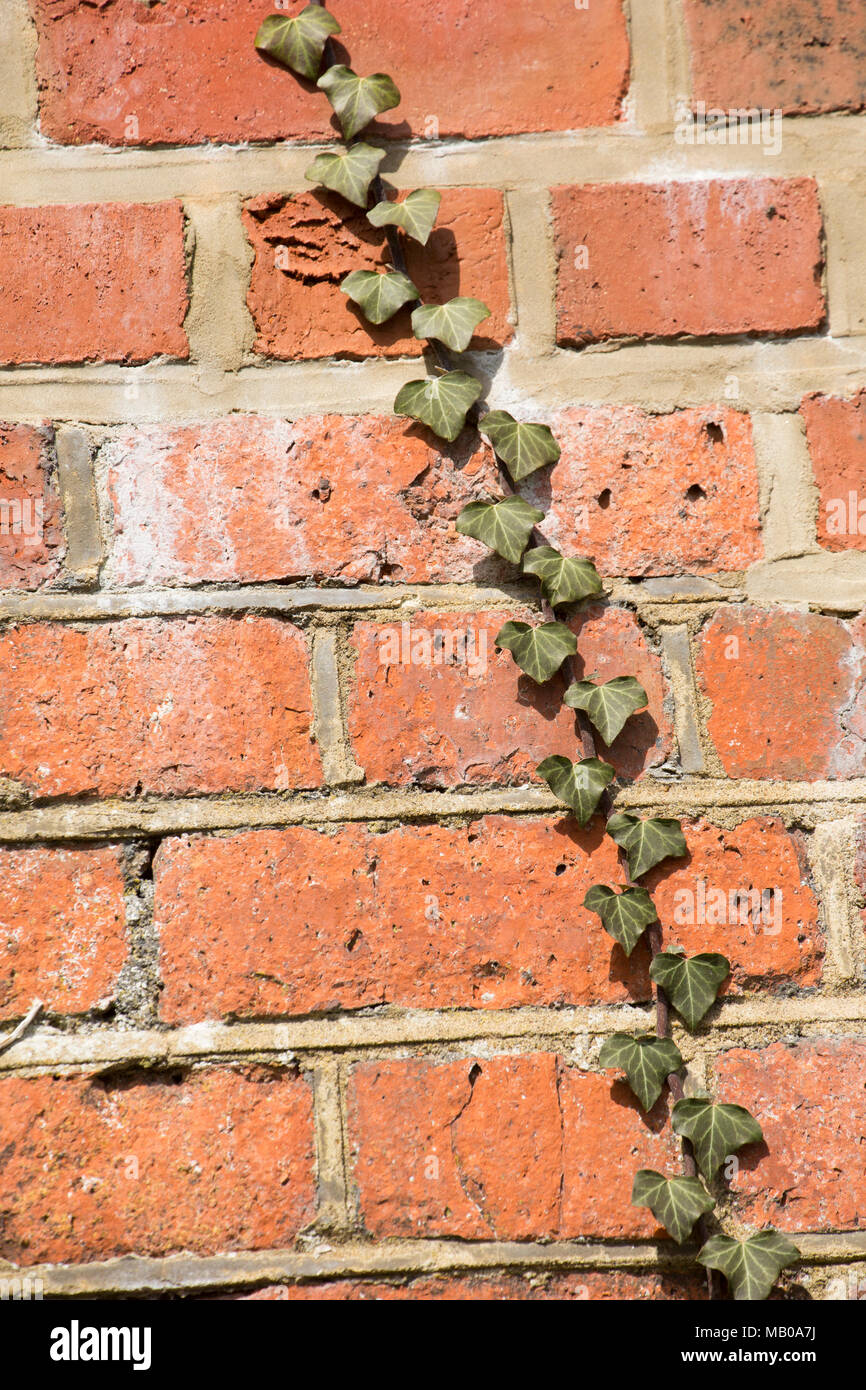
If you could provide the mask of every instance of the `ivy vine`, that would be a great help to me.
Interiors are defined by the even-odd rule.
[[[483,382],[454,364],[451,355],[463,353],[490,309],[479,299],[458,296],[443,304],[425,304],[407,272],[402,236],[426,246],[437,217],[441,194],[429,188],[412,191],[401,202],[389,200],[379,172],[385,151],[358,138],[376,116],[399,105],[400,92],[389,74],[358,75],[334,59],[331,42],[341,26],[319,0],[312,0],[295,18],[275,13],[264,20],[254,40],[259,51],[317,85],[328,98],[342,130],[343,148],[317,155],[304,176],[363,209],[371,226],[385,229],[391,270],[351,272],[340,287],[372,324],[379,325],[409,305],[413,332],[432,360],[432,373],[402,386],[393,408],[452,443],[469,424],[488,440],[496,457],[501,496],[467,504],[455,526],[540,582],[541,623],[506,622],[494,639],[537,684],[565,676],[564,704],[576,712],[582,757],[575,761],[558,753],[545,758],[535,770],[584,829],[599,812],[617,846],[624,884],[591,886],[583,902],[628,956],[645,935],[652,952],[650,975],[655,985],[656,1034],[617,1033],[605,1040],[599,1055],[600,1066],[622,1070],[641,1108],[650,1110],[666,1085],[674,1102],[670,1123],[682,1142],[682,1175],[640,1170],[633,1181],[632,1204],[647,1207],[678,1245],[696,1234],[701,1244],[695,1259],[707,1268],[709,1295],[715,1297],[712,1270],[724,1275],[735,1300],[767,1298],[782,1270],[800,1258],[796,1245],[770,1227],[741,1239],[706,1232],[705,1218],[716,1206],[720,1169],[742,1146],[762,1139],[760,1123],[743,1107],[684,1095],[681,1054],[671,1037],[671,1007],[688,1031],[698,1029],[730,971],[730,961],[715,952],[687,957],[679,946],[662,949],[662,929],[649,893],[635,881],[664,860],[685,856],[686,846],[679,820],[614,813],[609,788],[615,769],[597,755],[596,734],[607,750],[631,716],[648,705],[646,692],[632,675],[602,682],[579,678],[573,666],[577,639],[565,620],[578,605],[603,593],[603,584],[591,559],[561,555],[538,528],[545,516],[515,491],[522,480],[559,460],[560,448],[548,425],[518,421],[507,411],[479,408]]]

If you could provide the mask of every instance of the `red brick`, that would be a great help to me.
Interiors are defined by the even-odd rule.
[[[163,840],[155,860],[155,921],[161,943],[162,1017],[168,1023],[193,1023],[206,1018],[281,1016],[386,1005],[410,1008],[557,1006],[648,1000],[648,949],[641,943],[629,960],[581,904],[590,884],[620,882],[614,845],[599,826],[582,833],[570,819],[544,821],[488,816],[465,827],[430,825],[400,826],[376,834],[362,825],[343,825],[327,833],[303,827]],[[731,991],[815,983],[821,954],[815,899],[799,865],[797,841],[775,819],[760,819],[726,832],[704,822],[684,825],[691,858],[649,878],[668,942],[691,951],[722,950],[734,963]],[[781,893],[781,930],[737,918],[716,924],[697,896],[699,879],[723,892],[774,889]]]
[[[731,1182],[739,1219],[758,1227],[768,1224],[789,1232],[858,1229],[866,1225],[866,1174],[863,1162],[863,1135],[866,1122],[866,1041],[862,1038],[824,1038],[774,1044],[760,1051],[735,1049],[722,1053],[717,1065],[718,1097],[741,1104],[755,1113],[764,1133],[764,1142],[739,1151],[740,1169]]]
[[[689,409],[656,416],[635,407],[572,408],[557,413],[550,423],[563,452],[557,465],[523,485],[522,493],[545,511],[544,532],[563,552],[592,555],[602,574],[637,576],[740,570],[761,557],[758,486],[750,417],[734,410]]]
[[[534,767],[552,751],[578,757],[580,744],[575,713],[560,704],[564,687],[560,677],[541,687],[520,672],[509,652],[495,652],[495,637],[507,619],[534,621],[530,611],[513,612],[421,613],[402,623],[358,622],[351,644],[358,653],[349,702],[349,728],[355,756],[370,781],[430,785],[537,780]],[[589,606],[572,624],[579,637],[579,656],[587,673],[596,671],[600,680],[633,673],[643,682],[650,700],[648,712],[634,716],[612,746],[611,760],[626,776],[635,777],[647,766],[663,762],[671,747],[671,725],[664,706],[665,688],[658,657],[649,650],[636,619],[627,610]]]
[[[0,362],[5,364],[44,363],[73,363],[92,360],[126,363],[142,362],[160,354],[186,359],[189,345],[182,326],[188,305],[184,251],[183,213],[179,202],[144,204],[61,205],[42,207],[0,207]]]
[[[369,1233],[378,1237],[450,1236],[473,1240],[649,1236],[658,1230],[652,1217],[629,1205],[633,1171],[642,1165],[658,1167],[674,1158],[671,1130],[662,1131],[665,1104],[660,1100],[650,1120],[643,1118],[625,1084],[563,1066],[554,1055],[538,1054],[439,1063],[420,1058],[360,1065],[353,1073],[350,1089],[350,1131],[362,1219]]]
[[[57,576],[64,551],[59,499],[50,451],[51,431],[26,425],[0,424],[0,588],[34,589]]]
[[[866,411],[866,389],[847,399],[828,397],[817,394],[804,398],[801,407],[814,474],[820,497],[817,521],[818,540],[825,549],[835,551],[866,549]]]
[[[479,543],[456,535],[453,522],[464,504],[499,487],[489,447],[464,440],[449,448],[400,419],[366,416],[310,416],[291,423],[259,416],[234,416],[202,424],[127,428],[102,449],[114,511],[114,540],[110,574],[120,584],[338,578],[343,581],[498,582],[515,572]],[[750,417],[734,411],[686,410],[654,417],[638,409],[602,407],[561,411],[550,420],[563,449],[562,459],[540,482],[525,484],[523,492],[546,511],[545,533],[568,552],[592,554],[604,574],[644,575],[743,569],[761,556],[757,486]],[[203,476],[207,479],[208,506],[201,506]]]
[[[824,317],[825,303],[821,284],[822,224],[816,185],[811,179],[758,178],[657,184],[601,185],[554,189],[553,204],[559,265],[557,299],[557,341],[566,347],[624,337],[632,338],[785,333],[818,329]],[[575,252],[585,247],[589,265],[583,267]]]
[[[152,7],[128,0],[92,6],[69,0],[30,0],[38,24],[42,132],[65,143],[182,143],[333,137],[329,106],[322,94],[256,54],[252,40],[268,8],[257,0],[173,0]],[[567,5],[555,14],[537,6],[515,8],[505,19],[498,0],[436,0],[421,13],[403,0],[380,0],[373,13],[363,0],[341,0],[338,17],[343,29],[339,55],[359,72],[391,71],[403,96],[401,107],[373,127],[375,133],[397,136],[433,134],[431,118],[439,120],[439,135],[472,137],[612,124],[616,120],[628,80],[630,54],[621,0],[596,0],[583,11]],[[127,125],[129,116],[137,117],[138,129]],[[520,54],[531,54],[531,61],[514,61]]]
[[[380,268],[390,262],[383,232],[370,226],[363,212],[336,195],[321,191],[288,196],[268,194],[245,203],[244,224],[255,254],[247,302],[257,328],[256,352],[283,359],[338,357],[351,358],[420,356],[424,347],[412,334],[408,307],[378,328],[370,323],[338,288],[349,271]],[[471,342],[474,349],[495,349],[511,339],[503,198],[499,191],[480,189],[445,189],[435,228],[425,248],[410,240],[406,247],[407,271],[425,301],[442,302],[458,294],[479,297],[492,312]]]
[[[844,0],[761,0],[760,5],[741,0],[685,0],[685,13],[691,52],[693,95],[714,107],[767,107],[790,113],[808,113],[842,109],[861,110],[866,104],[864,64],[866,57],[866,16],[861,5]]]
[[[712,705],[707,724],[727,776],[802,780],[862,776],[866,771],[866,710],[863,690],[866,668],[864,619],[849,623],[823,615],[793,611],[732,607],[719,610],[704,630],[698,652],[697,671],[701,689]]]
[[[817,901],[808,876],[805,851],[800,834],[788,831],[776,816],[748,819],[733,829],[723,830],[704,820],[683,823],[689,858],[657,866],[642,881],[651,893],[663,926],[666,944],[680,944],[688,954],[719,950],[731,960],[732,974],[722,993],[773,987],[808,986],[818,983],[823,955],[823,942],[818,922]],[[756,895],[772,894],[760,916],[755,911]],[[727,900],[725,907],[714,893],[722,892]],[[735,908],[730,895],[738,894]]]
[[[49,1014],[81,1013],[112,997],[128,953],[125,935],[124,886],[120,849],[110,846],[88,849],[46,848],[0,848],[0,880],[4,884],[0,915],[0,1019],[21,1017],[37,996]]]
[[[225,1301],[509,1301],[700,1300],[706,1297],[706,1287],[699,1275],[646,1272],[578,1270],[572,1273],[550,1274],[539,1272],[531,1274],[448,1275],[419,1278],[403,1284],[358,1280],[299,1285],[271,1285],[251,1293],[216,1296]]]
[[[234,416],[213,422],[172,427],[158,425],[126,430],[102,450],[115,519],[110,576],[121,585],[315,578],[335,578],[347,583],[374,581],[415,582],[471,581],[481,572],[492,581],[513,572],[476,541],[456,535],[453,524],[463,505],[497,487],[495,466],[488,446],[440,445],[399,419],[367,416],[311,416],[292,423],[253,416]],[[207,507],[202,507],[202,488],[207,485]]]
[[[302,1076],[263,1069],[206,1069],[168,1072],[131,1071],[105,1076],[6,1077],[0,1083],[0,1148],[5,1160],[0,1170],[1,1258],[23,1264],[90,1261],[129,1254],[160,1256],[185,1250],[197,1255],[288,1245],[316,1213],[311,1087]]]
[[[49,623],[13,627],[0,638],[0,731],[3,774],[23,784],[36,796],[174,794],[317,786],[321,780],[317,755],[310,741],[310,699],[304,638],[291,624],[253,616],[238,620],[211,618],[130,620],[78,628]]]

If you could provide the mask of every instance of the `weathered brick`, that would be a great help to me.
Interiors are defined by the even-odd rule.
[[[0,1019],[10,1019],[23,1015],[37,996],[51,1015],[84,1012],[111,998],[128,953],[125,934],[124,889],[121,856],[117,847],[109,846],[87,849],[27,847],[0,849],[0,879],[4,889],[0,906]]]
[[[777,1043],[760,1050],[735,1049],[722,1053],[716,1066],[718,1097],[745,1106],[753,1112],[763,1128],[764,1142],[739,1151],[739,1168],[731,1182],[739,1218],[758,1227],[769,1224],[786,1231],[817,1231],[859,1229],[863,1226],[866,1195],[862,1137],[866,1120],[866,1041],[862,1038],[810,1038],[791,1043]]]
[[[627,336],[632,338],[782,333],[816,330],[824,318],[825,304],[821,281],[821,218],[816,185],[812,179],[757,178],[656,184],[611,184],[556,188],[552,193],[558,261],[557,342],[568,347]]]
[[[245,203],[244,222],[255,256],[247,302],[257,328],[256,352],[283,359],[335,357],[420,356],[424,346],[413,336],[408,307],[381,326],[372,325],[339,289],[349,271],[380,269],[389,261],[383,232],[370,226],[362,210],[323,190],[290,196],[265,195]],[[425,301],[442,302],[458,294],[481,298],[492,315],[480,325],[471,345],[480,350],[498,348],[510,339],[508,274],[505,244],[503,196],[499,191],[480,189],[445,189],[435,228],[424,248],[409,239],[405,248],[408,273]]]
[[[254,53],[253,38],[268,8],[257,0],[184,0],[149,6],[130,0],[92,6],[61,0],[31,0],[40,36],[38,67],[42,91],[41,126],[50,139],[71,143],[158,143],[333,138],[329,107],[322,94]],[[402,94],[402,105],[371,129],[377,134],[475,137],[609,124],[616,120],[630,74],[628,40],[621,0],[594,0],[587,8],[564,7],[556,15],[537,5],[515,9],[504,16],[498,0],[436,0],[421,14],[401,0],[379,0],[374,13],[363,0],[341,0],[338,16],[343,29],[340,57],[362,73],[383,69],[393,73]],[[514,61],[519,54],[531,54],[531,61]]]
[[[866,389],[847,400],[816,394],[804,398],[801,408],[815,479],[819,493],[817,532],[820,544],[829,551],[866,550],[866,400]]]
[[[303,1076],[261,1068],[204,1070],[138,1071],[91,1076],[4,1077],[0,1082],[0,1208],[5,1216],[0,1237],[0,1257],[21,1264],[104,1259],[129,1253],[156,1256],[182,1251],[203,1254],[288,1245],[316,1213],[311,1089]]]
[[[564,683],[558,678],[541,687],[520,671],[509,652],[495,650],[495,637],[507,619],[535,620],[529,611],[419,614],[404,623],[358,622],[351,643],[357,654],[347,716],[354,754],[371,782],[437,784],[538,781],[534,767],[552,751],[579,757],[580,742],[575,713],[561,704]],[[611,747],[611,760],[626,776],[637,777],[645,767],[664,761],[671,748],[671,724],[664,704],[666,692],[658,657],[649,649],[636,619],[626,610],[589,605],[573,622],[583,668],[604,680],[631,673],[642,681],[649,697],[649,710],[633,717]]]
[[[50,453],[50,430],[27,425],[0,424],[0,588],[34,589],[57,576],[64,550],[59,498]]]
[[[734,410],[690,409],[655,415],[634,407],[599,407],[562,410],[550,421],[563,453],[554,468],[529,480],[522,488],[524,495],[545,511],[544,532],[564,552],[592,555],[602,574],[637,576],[740,570],[761,557],[758,486],[750,417]]]
[[[405,1008],[552,1006],[647,1000],[651,994],[647,947],[641,942],[629,960],[581,903],[590,884],[621,881],[614,846],[598,825],[582,833],[570,819],[543,821],[488,816],[465,827],[404,825],[379,833],[351,823],[325,833],[302,827],[166,839],[154,859],[155,921],[160,940],[161,1014],[166,1023],[193,1023],[206,1018],[280,1016],[393,1004]],[[733,962],[732,991],[815,983],[822,950],[815,899],[799,864],[797,840],[776,819],[759,819],[725,832],[705,822],[685,823],[689,859],[655,870],[649,879],[668,944],[681,944],[687,951],[722,950]],[[748,895],[750,888],[779,894],[762,918],[730,894]]]
[[[142,362],[160,354],[186,359],[189,346],[182,326],[188,305],[184,251],[183,213],[179,202],[145,204],[98,204],[0,208],[0,361],[5,364],[82,362],[93,360],[126,363]]]
[[[689,1300],[696,1301],[706,1298],[706,1286],[698,1274],[581,1270],[572,1273],[550,1274],[540,1272],[531,1274],[449,1275],[418,1278],[406,1283],[387,1283],[379,1281],[349,1280],[301,1285],[270,1285],[250,1293],[217,1296],[226,1301],[591,1301],[651,1299],[655,1301]]]
[[[866,57],[866,16],[861,5],[844,0],[762,0],[758,6],[742,0],[685,0],[694,97],[715,108],[779,108],[788,113],[808,113],[840,109],[861,110],[866,104],[864,64]]]
[[[100,452],[115,516],[110,577],[121,585],[315,578],[334,578],[346,583],[376,581],[439,582],[502,579],[510,569],[478,542],[455,534],[454,520],[464,504],[497,488],[495,465],[488,447],[462,442],[449,447],[389,416],[311,416],[291,423],[254,416],[234,416],[213,422],[169,427],[160,425],[124,430]]]
[[[316,786],[321,779],[317,754],[310,741],[311,709],[304,638],[290,623],[252,616],[238,620],[211,618],[129,620],[77,628],[47,622],[13,627],[0,637],[0,757],[3,773],[39,796],[167,794]]]
[[[424,1059],[377,1062],[356,1067],[350,1085],[350,1132],[361,1215],[367,1230],[376,1237],[454,1236],[469,1239],[516,1239],[649,1236],[657,1230],[653,1217],[629,1205],[634,1168],[662,1165],[674,1157],[670,1128],[663,1130],[664,1102],[659,1100],[651,1118],[643,1117],[625,1083],[566,1067],[553,1055],[540,1053],[440,1063]]]
[[[465,502],[496,492],[498,485],[490,448],[466,437],[451,447],[393,417],[363,416],[307,416],[292,423],[255,416],[236,416],[195,425],[155,425],[123,430],[101,450],[114,511],[114,538],[110,575],[121,584],[230,581],[251,582],[280,578],[338,578],[345,582],[378,580],[404,582],[499,581],[514,572],[479,543],[456,535],[453,522]],[[569,553],[591,553],[604,574],[646,575],[742,569],[761,556],[757,484],[750,417],[735,411],[686,410],[656,417],[638,409],[602,407],[561,411],[550,420],[563,449],[560,463],[522,491],[546,512],[545,533]],[[207,506],[202,504],[202,477],[207,476]]]
[[[661,864],[641,880],[650,891],[663,927],[665,943],[681,945],[689,955],[703,951],[720,951],[729,958],[733,972],[721,993],[766,988],[815,985],[819,979],[824,947],[818,921],[818,903],[809,879],[802,836],[788,831],[777,817],[752,818],[726,831],[705,820],[682,822],[689,853],[686,859]]]
[[[711,707],[707,725],[728,776],[779,779],[847,778],[866,774],[866,712],[863,687],[866,676],[866,627],[862,618],[850,623],[819,614],[734,606],[719,610],[705,628],[698,650],[697,671],[700,686]]]

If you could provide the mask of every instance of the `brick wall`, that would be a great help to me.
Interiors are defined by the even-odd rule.
[[[694,1267],[629,1199],[633,1170],[675,1158],[664,1097],[648,1117],[597,1059],[604,1037],[652,1018],[645,948],[627,960],[580,905],[586,886],[615,872],[614,848],[597,824],[581,834],[532,773],[539,758],[577,747],[573,716],[492,648],[500,623],[532,612],[536,593],[452,522],[493,480],[492,456],[469,437],[449,447],[389,414],[396,391],[420,366],[405,314],[370,334],[337,289],[343,274],[383,258],[362,217],[304,183],[311,144],[330,137],[325,100],[253,52],[265,0],[6,0],[0,89],[0,1019],[7,1035],[40,997],[43,1016],[0,1055],[0,1276],[24,1265],[54,1293],[180,1293],[262,1298],[699,1299]],[[677,1032],[691,1085],[753,1108],[767,1143],[747,1151],[720,1216],[729,1231],[770,1221],[801,1244],[804,1263],[783,1278],[783,1296],[855,1297],[865,1289],[866,804],[866,179],[866,22],[855,6],[704,0],[523,4],[332,0],[355,67],[391,70],[405,101],[378,124],[394,188],[440,187],[440,225],[414,268],[429,295],[479,294],[493,309],[473,347],[492,407],[526,406],[562,439],[561,462],[525,491],[546,508],[552,540],[595,557],[608,594],[573,623],[586,672],[639,675],[650,704],[613,745],[617,806],[682,817],[690,856],[649,876],[669,943],[727,953],[735,966],[723,998],[694,1036]],[[687,121],[700,106],[768,110],[747,144]],[[729,906],[756,889],[774,895],[770,921]]]

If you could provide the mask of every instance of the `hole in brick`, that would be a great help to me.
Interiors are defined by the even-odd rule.
[[[146,1068],[124,1065],[120,1065],[115,1068],[109,1068],[95,1076],[92,1084],[105,1092],[124,1091],[139,1087],[178,1085],[184,1084],[189,1068],[178,1068],[167,1069],[161,1068]]]
[[[600,508],[605,510],[609,508],[612,498],[612,494],[610,489],[604,489],[598,496],[597,501]]]
[[[351,953],[354,950],[362,936],[360,929],[354,929],[350,935],[346,942],[346,950]]]
[[[724,431],[722,426],[715,422],[708,422],[704,427],[707,436],[712,443],[724,443]]]
[[[695,484],[689,487],[685,495],[687,500],[693,502],[706,499],[706,491],[699,485]]]
[[[472,969],[473,975],[483,978],[505,978],[508,969],[499,962],[494,960],[480,964]]]
[[[478,1078],[482,1073],[482,1069],[478,1063],[474,1063],[471,1068],[468,1077],[470,1086],[474,1086]]]
[[[560,864],[556,866],[555,871],[556,876],[561,876],[566,870],[566,864]]]

